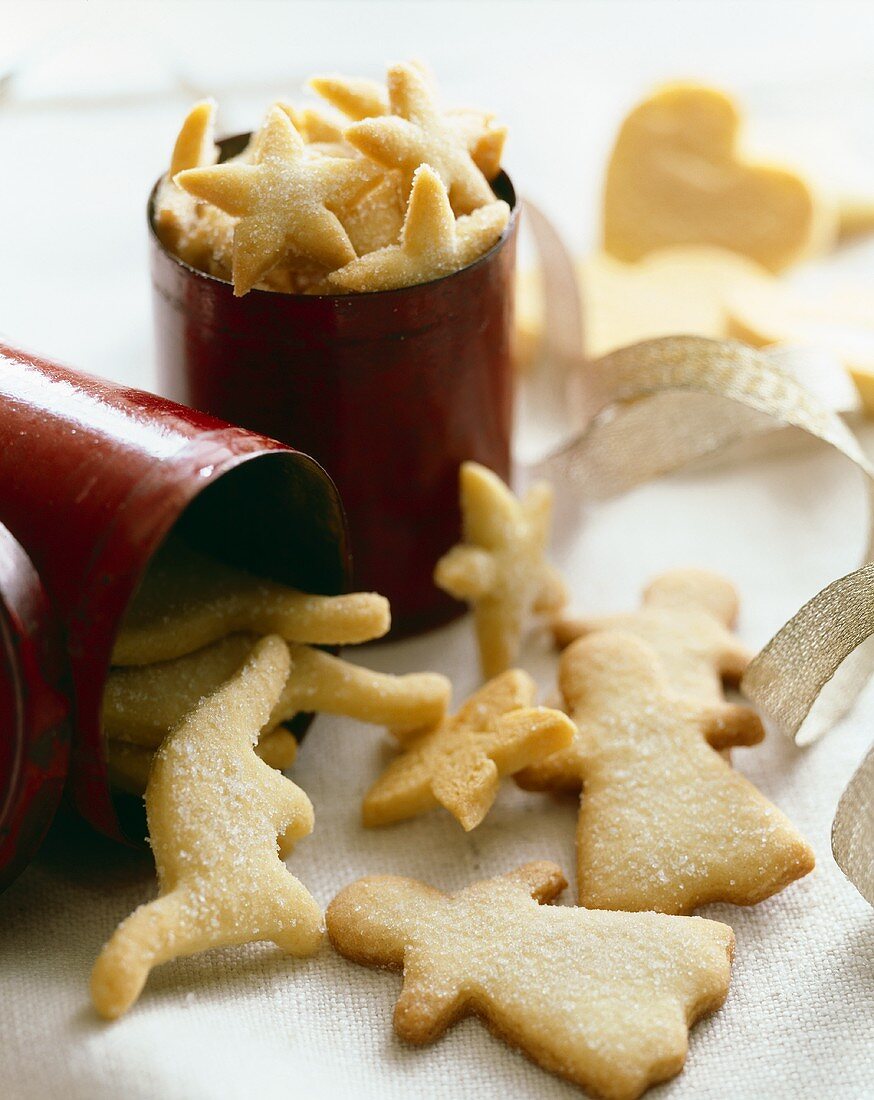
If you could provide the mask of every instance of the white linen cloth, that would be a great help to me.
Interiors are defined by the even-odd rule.
[[[229,1100],[343,1096],[367,1098],[536,1096],[570,1097],[578,1093],[491,1037],[477,1020],[464,1021],[428,1049],[407,1049],[392,1035],[391,1016],[400,981],[397,975],[362,969],[325,950],[312,960],[288,960],[269,945],[219,951],[159,967],[130,1015],[111,1025],[98,1021],[88,1001],[87,980],[96,953],[117,922],[154,890],[147,860],[66,827],[57,830],[45,853],[0,900],[0,1096],[13,1100]],[[725,1008],[693,1029],[685,1073],[653,1095],[709,1100],[871,1096],[874,1040],[874,913],[831,860],[829,829],[837,798],[869,744],[874,717],[874,691],[867,691],[854,713],[821,742],[802,750],[772,736],[760,747],[736,750],[733,762],[785,811],[815,848],[818,864],[812,875],[752,909],[713,905],[703,911],[735,928],[737,948],[730,993]],[[572,535],[571,502],[561,499],[556,557],[571,579],[575,607],[593,612],[634,607],[645,578],[675,564],[698,564],[723,570],[737,581],[743,594],[741,634],[757,646],[808,596],[855,562],[864,528],[861,495],[843,463],[821,448],[801,446],[660,481],[593,510]],[[538,857],[557,860],[573,884],[575,802],[517,791],[508,781],[485,823],[467,836],[443,810],[381,831],[359,827],[360,797],[387,757],[389,744],[381,730],[323,716],[307,735],[292,776],[311,796],[316,814],[315,834],[301,842],[288,864],[324,905],[345,884],[366,873],[401,873],[450,890]],[[434,669],[452,676],[457,702],[476,684],[472,629],[467,619],[417,640],[345,652],[347,657],[393,672]],[[522,660],[541,682],[545,700],[554,690],[555,656],[544,637],[533,635]]]
[[[563,5],[465,3],[461,20],[438,4],[387,4],[140,4],[34,4],[25,0],[0,34],[0,136],[9,162],[0,176],[0,332],[30,347],[133,385],[152,383],[148,275],[144,259],[144,201],[187,106],[201,94],[216,94],[227,132],[251,126],[273,96],[295,94],[306,74],[333,69],[376,76],[387,59],[426,56],[449,101],[492,107],[511,125],[510,171],[580,249],[594,241],[601,166],[622,112],[654,81],[702,75],[739,91],[766,131],[831,170],[849,190],[870,191],[872,120],[869,73],[874,9],[863,4],[640,2]],[[568,1098],[579,1095],[467,1020],[430,1048],[406,1049],[392,1036],[391,1016],[400,978],[354,966],[326,949],[312,960],[290,960],[263,946],[215,952],[158,968],[131,1014],[111,1026],[97,1020],[88,1001],[87,980],[95,955],[118,921],[154,890],[148,859],[63,826],[38,860],[0,900],[0,1099],[26,1100],[287,1100],[292,1097]],[[874,724],[874,691],[869,690],[851,715],[823,741],[803,751],[776,739],[734,754],[735,764],[787,813],[817,850],[814,874],[751,910],[715,905],[704,912],[729,922],[738,936],[732,984],[725,1008],[692,1030],[688,1066],[677,1080],[648,1095],[678,1100],[861,1098],[873,1095],[874,913],[831,861],[829,829],[838,796],[866,751]],[[743,596],[741,634],[758,646],[811,595],[859,562],[864,530],[861,495],[841,459],[813,447],[667,479],[593,510],[577,528],[572,501],[562,500],[556,558],[569,575],[580,612],[633,608],[643,582],[660,569],[688,563],[721,569],[737,581]],[[320,718],[307,737],[292,774],[314,801],[317,826],[288,864],[323,904],[354,877],[375,872],[410,874],[449,890],[534,858],[555,858],[572,880],[575,804],[506,787],[485,822],[468,836],[442,811],[380,832],[359,828],[359,799],[386,757],[383,733],[348,721]],[[469,621],[420,639],[346,654],[394,673],[435,668],[452,676],[458,701],[475,685],[475,659]],[[555,659],[544,639],[533,638],[523,659],[551,694]],[[868,275],[873,251],[865,246],[843,254],[847,275]],[[839,169],[849,150],[860,171]]]

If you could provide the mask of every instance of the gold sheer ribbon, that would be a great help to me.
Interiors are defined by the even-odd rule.
[[[550,310],[538,355],[527,385],[543,391],[528,402],[534,407],[580,410],[577,433],[533,465],[532,473],[571,482],[586,499],[604,499],[751,436],[779,428],[796,428],[834,448],[862,473],[869,500],[869,535],[865,561],[874,559],[874,469],[844,421],[801,385],[791,371],[791,351],[758,351],[739,343],[688,336],[666,337],[629,346],[591,363],[568,352],[571,337],[579,341],[579,315],[571,316],[565,327],[560,311]],[[783,626],[750,664],[740,687],[772,727],[801,744],[809,743],[849,710],[872,670],[874,623],[874,565],[869,565],[828,585]],[[874,748],[841,796],[833,828],[833,851],[839,865],[867,900],[874,905]],[[543,231],[543,215],[526,204],[535,226],[546,303],[566,299],[573,269],[558,234]]]

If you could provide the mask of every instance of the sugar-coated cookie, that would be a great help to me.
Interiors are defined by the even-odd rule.
[[[126,615],[112,654],[113,665],[140,665],[169,660],[197,650],[230,633],[244,631],[260,634],[277,633],[290,642],[319,645],[356,644],[382,636],[390,627],[389,601],[374,593],[355,593],[331,597],[305,593],[246,573],[196,551],[178,539],[171,539],[153,558],[146,575]]]
[[[519,670],[510,670],[495,678],[470,697],[456,714],[423,733],[402,736],[402,751],[369,790],[363,802],[363,823],[367,826],[384,825],[406,819],[443,805],[468,832],[482,821],[495,800],[501,778],[572,743],[574,725],[559,711],[533,706],[535,686],[529,675]]]
[[[445,713],[451,689],[448,679],[436,673],[415,673],[399,676],[372,671],[308,646],[290,644],[291,669],[281,695],[262,731],[262,736],[304,711],[338,714],[400,730],[419,730],[439,722]],[[241,667],[259,639],[253,634],[233,634],[185,656],[155,664],[111,669],[103,699],[103,727],[108,737],[157,749],[164,737],[204,695],[212,693]]]
[[[338,290],[365,291],[390,290],[418,284],[442,277],[470,264],[490,249],[500,238],[509,220],[510,210],[506,202],[495,200],[458,219],[454,215],[445,185],[430,165],[422,164],[415,172],[398,243],[362,255],[328,276],[330,284]]]
[[[345,888],[329,906],[325,920],[334,949],[357,964],[403,970],[403,986],[394,1013],[394,1029],[402,1039],[419,1045],[433,1041],[460,1018],[475,1014],[494,1032],[546,1069],[572,1081],[603,1100],[633,1100],[653,1084],[679,1074],[686,1057],[689,1027],[700,1017],[720,1007],[727,996],[734,939],[731,929],[716,921],[651,913],[616,913],[547,905],[565,889],[566,881],[555,863],[529,863],[508,874],[476,883],[450,896],[415,880],[390,876],[367,877]]]
[[[467,214],[494,201],[495,197],[485,176],[472,158],[467,134],[442,112],[436,103],[433,87],[420,68],[411,64],[398,64],[388,70],[388,94],[391,113],[354,122],[345,132],[346,140],[372,161],[391,169],[399,169],[411,175],[420,165],[427,164],[435,171],[447,188],[454,213]]]
[[[234,294],[244,295],[290,252],[331,269],[355,259],[355,251],[342,224],[329,205],[351,198],[379,174],[373,165],[361,158],[313,156],[284,109],[274,105],[259,136],[251,162],[235,162],[185,170],[174,176],[174,182],[196,198],[210,203],[239,220],[235,227],[233,265]]]
[[[437,562],[434,576],[436,585],[456,598],[469,602],[473,608],[483,677],[490,678],[509,668],[517,658],[526,618],[532,613],[543,614],[557,613],[568,600],[564,582],[545,557],[551,522],[553,497],[551,486],[541,481],[531,487],[523,500],[518,500],[495,473],[475,462],[464,462],[460,470],[460,492],[463,526],[462,541]]]
[[[578,617],[558,618],[552,627],[556,642],[562,649],[580,637],[610,630],[633,634],[649,645],[656,654],[668,685],[673,692],[706,703],[720,703],[723,699],[723,683],[738,684],[753,654],[730,631],[737,618],[739,602],[736,590],[728,580],[716,573],[697,568],[678,568],[659,575],[645,589],[642,609],[634,612],[585,618]]]
[[[593,908],[685,914],[710,901],[749,905],[763,900],[813,870],[814,854],[787,819],[750,782],[731,768],[713,749],[754,743],[762,738],[761,724],[750,708],[693,701],[672,693],[655,652],[631,633],[605,632],[578,639],[561,655],[560,688],[578,731],[572,746],[517,776],[524,789],[582,791],[577,833],[578,892],[580,904]]]
[[[623,122],[608,164],[603,200],[604,248],[622,261],[636,261],[651,252],[670,245],[709,244],[739,252],[772,271],[780,271],[833,241],[837,230],[836,207],[800,176],[787,169],[746,159],[739,145],[741,119],[737,104],[726,94],[706,86],[679,83],[664,86],[634,108]]]
[[[158,874],[159,898],[138,908],[118,928],[99,956],[91,977],[92,1000],[99,1013],[108,1018],[120,1017],[137,1000],[152,968],[171,959],[221,946],[268,939],[292,955],[309,955],[318,948],[323,936],[321,913],[313,898],[282,862],[298,839],[313,831],[313,810],[308,798],[300,788],[259,759],[252,749],[289,676],[290,658],[282,638],[271,636],[260,641],[239,673],[214,694],[203,700],[161,745],[152,767],[145,799],[150,838]]]

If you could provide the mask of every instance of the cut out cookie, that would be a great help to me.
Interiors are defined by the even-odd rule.
[[[397,289],[430,281],[459,270],[480,257],[498,241],[509,220],[510,211],[507,202],[493,200],[466,216],[455,219],[446,190],[439,176],[424,163],[415,172],[399,243],[364,254],[328,276],[330,284],[340,289],[360,292]]]
[[[755,904],[808,873],[814,866],[813,852],[782,813],[712,749],[755,743],[762,737],[761,723],[750,708],[692,702],[671,692],[653,651],[632,635],[612,632],[581,638],[564,651],[560,664],[560,687],[578,731],[571,747],[519,774],[516,781],[529,790],[583,790],[577,832],[579,904],[594,908],[685,913],[710,902]]]
[[[468,832],[481,822],[494,802],[501,778],[527,766],[520,761],[533,762],[571,744],[575,727],[561,712],[532,706],[536,689],[528,674],[513,669],[491,681],[472,696],[457,713],[433,729],[401,738],[402,752],[369,790],[362,805],[364,826],[386,825],[412,817],[443,805]]]
[[[318,156],[311,152],[282,107],[274,106],[256,140],[251,161],[189,169],[174,176],[174,182],[196,198],[210,203],[237,219],[234,238],[233,277],[235,294],[244,295],[262,279],[290,252],[332,270],[355,258],[354,249],[332,206],[355,195],[378,174],[363,158]]]
[[[506,875],[476,883],[450,896],[415,880],[390,876],[367,877],[345,888],[330,905],[325,918],[333,947],[354,963],[403,970],[403,985],[394,1014],[394,1029],[403,1040],[417,1044],[431,1043],[462,1017],[477,1015],[494,1032],[545,1068],[608,1100],[633,1100],[653,1084],[679,1074],[686,1057],[689,1027],[700,1017],[720,1007],[727,996],[734,939],[731,929],[716,921],[651,913],[614,913],[547,905],[565,889],[566,881],[555,863],[529,863]]]
[[[753,654],[737,639],[730,629],[736,621],[739,605],[738,594],[729,581],[717,574],[702,569],[680,568],[663,573],[654,579],[644,592],[643,607],[637,612],[596,617],[558,619],[552,626],[558,647],[564,648],[579,637],[611,630],[632,634],[650,646],[657,656],[668,685],[673,692],[706,703],[723,703],[723,683],[738,684]]]
[[[118,928],[99,956],[91,977],[92,1000],[100,1015],[110,1019],[124,1014],[137,999],[154,965],[215,947],[267,940],[293,955],[311,955],[322,942],[321,912],[313,898],[282,862],[297,840],[313,831],[313,809],[303,790],[259,759],[251,749],[287,681],[290,664],[287,646],[275,635],[259,642],[246,664],[233,679],[201,703],[166,740],[156,755],[146,794],[147,819],[159,882],[159,898],[138,908]]]
[[[386,598],[369,592],[330,597],[304,593],[262,578],[258,578],[200,554],[178,540],[171,540],[156,554],[127,614],[112,655],[113,665],[143,665],[169,660],[197,650],[232,632],[275,633],[292,642],[321,645],[341,645],[359,643],[382,636],[390,627],[390,609]]]
[[[635,342],[681,333],[719,339],[729,336],[728,305],[735,290],[749,288],[752,293],[775,279],[756,262],[729,250],[702,245],[690,245],[659,249],[635,263],[625,263],[601,251],[576,263],[583,319],[584,355],[594,359]],[[522,368],[532,360],[541,337],[543,309],[539,271],[522,272],[517,287],[517,360]]]
[[[520,501],[493,472],[475,462],[465,462],[460,469],[461,506],[463,523],[463,541],[447,553],[436,565],[434,577],[438,587],[473,607],[483,677],[490,678],[512,666],[518,654],[527,615],[556,613],[568,600],[564,582],[545,557],[552,512],[553,492],[546,482],[535,483]]]
[[[608,165],[603,201],[605,249],[622,261],[636,261],[651,252],[670,245],[711,244],[747,255],[771,271],[779,271],[833,242],[836,232],[837,210],[805,180],[787,169],[746,160],[739,147],[741,119],[737,105],[726,95],[714,89],[692,84],[674,84],[661,88],[634,109],[623,122]]]
[[[870,414],[874,413],[874,295],[870,286],[846,285],[812,291],[775,283],[754,294],[744,287],[736,287],[727,300],[728,335],[757,347],[779,344],[789,344],[818,349],[835,358],[844,366],[854,381],[864,408]]]
[[[435,102],[434,92],[426,76],[414,65],[403,64],[390,67],[388,74],[388,91],[391,114],[367,118],[355,123],[345,131],[345,139],[366,156],[387,168],[401,170],[410,176],[421,164],[429,164],[447,188],[454,213],[464,215],[494,201],[495,197],[486,178],[472,158],[467,133],[444,115]]]
[[[262,731],[262,736],[301,712],[326,712],[404,730],[418,730],[438,723],[445,713],[451,689],[448,679],[436,673],[419,673],[397,676],[371,671],[310,647],[291,644],[291,671],[280,697]],[[233,634],[197,651],[174,660],[151,665],[111,669],[103,700],[103,727],[109,738],[156,749],[166,735],[202,697],[213,692],[235,673],[251,653],[258,637],[248,634]]]
[[[110,740],[108,744],[108,760],[109,776],[112,786],[136,796],[142,796],[146,789],[156,750],[145,745],[122,740]],[[269,766],[280,771],[290,770],[296,759],[298,747],[296,737],[289,731],[281,727],[262,734],[255,748],[256,754]]]

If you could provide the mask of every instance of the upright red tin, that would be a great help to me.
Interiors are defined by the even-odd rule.
[[[248,570],[315,592],[334,594],[346,588],[348,565],[344,519],[336,488],[314,459],[279,443],[155,396],[97,379],[0,343],[0,521],[9,532],[0,532],[0,722],[0,833],[0,884],[31,854],[54,807],[71,725],[68,791],[77,810],[109,836],[142,838],[142,816],[127,820],[125,797],[110,792],[101,717],[102,696],[114,641],[128,605],[152,557],[172,528],[181,526],[190,540]],[[23,781],[20,761],[27,753],[35,764]],[[30,821],[23,830],[13,823],[22,815]]]
[[[393,291],[339,295],[289,295],[256,290],[236,299],[229,284],[192,268],[165,249],[156,236],[149,211],[154,312],[160,389],[172,398],[305,449],[323,465],[339,487],[349,521],[355,588],[376,590],[391,599],[394,636],[424,630],[457,614],[461,607],[433,586],[433,565],[459,537],[458,466],[468,458],[509,477],[513,394],[511,339],[518,204],[510,179],[503,173],[492,183],[497,195],[511,203],[512,217],[502,238],[480,261],[442,279]],[[223,158],[241,150],[245,135],[221,143]]]

